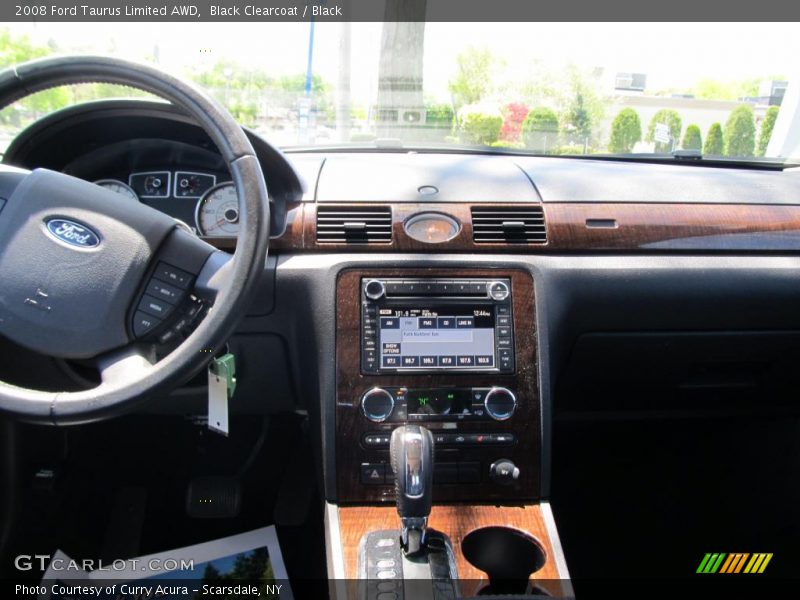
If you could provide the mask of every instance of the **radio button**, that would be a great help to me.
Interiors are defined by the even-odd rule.
[[[459,367],[466,366],[474,366],[474,356],[457,356],[457,364]]]
[[[419,356],[402,356],[402,367],[415,367],[419,366]]]
[[[382,367],[400,367],[400,356],[384,356],[382,362]]]
[[[489,297],[497,301],[502,301],[508,298],[510,291],[508,285],[504,282],[500,281],[496,281],[488,284],[487,288]]]
[[[372,300],[377,300],[383,297],[386,293],[386,288],[383,282],[379,280],[373,279],[366,282],[364,286],[364,293],[366,297]]]
[[[438,356],[438,365],[446,367],[455,366],[456,362],[456,357],[451,355],[446,356]]]
[[[511,348],[500,348],[500,350],[498,353],[500,364],[500,369],[514,369],[514,355],[511,351]]]

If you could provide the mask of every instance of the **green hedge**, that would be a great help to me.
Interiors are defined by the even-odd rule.
[[[503,120],[502,116],[499,111],[494,111],[490,109],[473,106],[468,106],[463,108],[459,113],[459,119],[460,136],[462,141],[469,144],[489,146],[498,140],[502,126]]]
[[[692,124],[687,126],[686,130],[685,130],[681,146],[686,150],[693,150],[702,151],[702,135],[699,126]]]
[[[720,123],[713,123],[710,127],[706,137],[705,143],[703,147],[703,154],[706,156],[722,156],[724,149],[723,131]]]
[[[724,152],[725,156],[747,157],[753,156],[755,148],[755,126],[752,108],[746,105],[742,105],[732,111],[726,123],[724,134],[725,148]]]
[[[608,150],[613,153],[630,153],[637,142],[641,141],[642,135],[641,121],[638,114],[633,108],[625,108],[620,111],[612,122],[611,133]]]
[[[523,141],[526,147],[539,152],[547,152],[556,147],[558,142],[559,121],[556,113],[551,109],[544,107],[538,107],[530,110],[522,125],[522,135]]]
[[[757,156],[765,156],[766,152],[779,111],[779,106],[770,106],[766,113],[764,120],[762,123],[756,152]]]
[[[646,137],[646,141],[651,142],[655,141],[654,135],[656,124],[664,124],[668,126],[669,132],[672,139],[672,143],[655,142],[654,152],[669,152],[676,147],[679,139],[682,128],[682,121],[678,112],[671,109],[661,109],[654,115],[649,124]]]

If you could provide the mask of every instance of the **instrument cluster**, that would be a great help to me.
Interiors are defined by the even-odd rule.
[[[141,202],[172,216],[185,224],[198,235],[205,237],[235,238],[239,231],[239,210],[237,194],[234,184],[230,181],[221,181],[217,174],[191,171],[176,171],[164,169],[129,173],[126,181],[114,178],[95,179],[94,183],[117,193],[127,201]]]

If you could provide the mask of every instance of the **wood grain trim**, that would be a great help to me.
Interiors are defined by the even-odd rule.
[[[540,493],[541,426],[533,278],[529,272],[517,269],[350,269],[341,272],[337,281],[336,298],[336,449],[337,497],[340,502],[393,502],[392,485],[366,486],[359,481],[361,462],[386,462],[389,452],[361,448],[362,435],[368,432],[389,431],[400,424],[373,423],[364,418],[360,409],[360,398],[365,391],[375,386],[389,387],[402,386],[427,388],[440,387],[477,387],[506,386],[513,390],[518,400],[518,408],[513,417],[505,421],[465,421],[458,424],[458,432],[515,433],[519,442],[514,447],[460,447],[456,456],[443,461],[478,461],[485,464],[481,484],[439,484],[434,491],[434,500],[439,502],[462,501],[530,501],[538,498]],[[462,279],[504,277],[511,278],[516,369],[514,374],[476,373],[393,374],[363,375],[360,368],[360,282],[362,277],[433,277]],[[522,471],[516,487],[502,487],[488,481],[488,461],[510,457]],[[426,423],[433,432],[441,431],[444,423]],[[457,453],[450,449],[438,455],[445,457]]]
[[[558,251],[744,251],[755,252],[800,251],[800,205],[749,205],[661,203],[549,203],[544,205],[515,203],[391,203],[393,212],[393,240],[391,244],[316,244],[316,203],[292,203],[289,210],[289,223],[283,236],[272,240],[272,249],[308,252],[462,252],[534,254]],[[543,206],[547,225],[548,239],[547,244],[475,244],[472,240],[471,210],[472,206],[498,208],[520,208],[526,206]],[[441,212],[461,222],[461,231],[451,240],[441,244],[425,244],[408,238],[402,225],[409,216],[423,211]],[[587,219],[615,222],[614,228],[587,227]],[[362,207],[385,205],[376,203],[326,203],[325,206]],[[207,240],[219,247],[231,248],[233,240]]]
[[[555,203],[544,206],[548,229],[550,250],[715,250],[775,251],[800,249],[800,206],[692,204]],[[587,227],[589,220],[614,221],[616,226],[612,228]],[[789,233],[793,235],[776,238],[775,233]]]
[[[495,243],[477,244],[473,243],[473,234],[471,208],[477,206],[494,209],[540,207],[540,204],[506,203],[388,203],[392,208],[392,242],[371,244],[316,244],[316,204],[309,204],[305,212],[306,250],[327,251],[340,251],[344,250],[358,252],[371,251],[416,252],[453,252],[468,251],[519,252],[529,248],[543,247],[547,244],[499,244]],[[433,244],[418,241],[408,236],[404,229],[404,223],[412,216],[422,212],[441,213],[456,220],[461,226],[456,236],[449,241]],[[388,204],[356,203],[326,203],[322,206],[357,208],[366,208],[370,206],[384,206]]]
[[[548,534],[542,510],[538,504],[509,506],[471,505],[434,505],[429,520],[429,527],[444,533],[450,538],[455,555],[459,579],[464,587],[471,586],[475,589],[462,589],[463,597],[472,597],[488,581],[485,573],[476,569],[466,560],[461,551],[461,542],[467,534],[476,529],[488,526],[505,526],[523,531],[531,535],[540,542],[546,554],[546,562],[543,568],[532,575],[531,582],[542,581],[541,587],[546,587],[550,584],[558,585],[559,576],[552,542]],[[383,529],[396,529],[400,525],[395,506],[352,506],[339,508],[340,531],[346,576],[351,579],[357,577],[359,543],[365,533]]]

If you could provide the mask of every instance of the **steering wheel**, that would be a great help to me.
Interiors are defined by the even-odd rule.
[[[99,370],[100,384],[83,391],[49,391],[28,389],[0,381],[0,410],[22,420],[59,425],[89,422],[123,413],[151,396],[170,391],[200,371],[226,342],[245,312],[255,284],[264,265],[269,244],[269,202],[264,176],[249,140],[228,112],[201,90],[154,68],[113,58],[80,56],[35,60],[0,73],[0,108],[36,92],[57,86],[81,83],[111,83],[137,88],[162,97],[187,112],[207,133],[226,162],[236,189],[240,210],[240,232],[234,256],[218,250],[178,226],[173,218],[140,203],[120,202],[117,193],[64,174],[43,169],[26,170],[0,165],[0,336],[48,357],[87,360]],[[183,340],[158,361],[156,347],[167,338]]]

